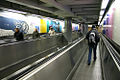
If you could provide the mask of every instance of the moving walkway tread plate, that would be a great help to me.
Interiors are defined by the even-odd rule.
[[[101,70],[100,57],[99,50],[98,49],[100,48],[97,48],[97,57],[96,62],[93,62],[93,53],[91,58],[91,60],[92,58],[91,63],[90,65],[87,65],[88,53],[89,52],[87,49],[87,52],[80,64],[72,79],[73,80],[102,80],[102,74]]]

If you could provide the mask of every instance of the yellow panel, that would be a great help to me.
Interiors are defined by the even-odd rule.
[[[41,19],[40,20],[40,33],[47,33],[47,24],[45,20]]]
[[[90,27],[88,27],[88,31],[89,31],[93,28]]]
[[[99,26],[98,28],[98,32],[101,32],[101,28]]]

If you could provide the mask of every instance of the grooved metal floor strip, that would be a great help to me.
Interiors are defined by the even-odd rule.
[[[102,80],[101,66],[100,60],[99,47],[98,45],[97,50],[97,57],[96,62],[93,62],[93,53],[92,56],[91,64],[89,65],[87,65],[88,55],[88,54],[84,56],[84,57],[78,68],[73,77],[72,80]],[[87,49],[87,54],[89,52]]]

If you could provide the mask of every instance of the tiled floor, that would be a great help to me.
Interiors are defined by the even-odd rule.
[[[92,53],[92,58],[91,63],[88,67],[87,63],[88,55],[89,54],[85,55],[80,65],[74,75],[72,79],[73,80],[102,80],[101,67],[100,60],[99,47],[98,45],[97,52],[97,58],[96,62],[93,62],[93,55]],[[88,53],[88,51],[86,52]]]

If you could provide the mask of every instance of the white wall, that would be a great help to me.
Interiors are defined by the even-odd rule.
[[[114,6],[115,6],[114,18],[113,27],[113,39],[116,43],[120,45],[120,1],[119,0],[115,0]]]
[[[30,14],[24,15],[19,13],[7,11],[2,11],[1,13],[0,11],[0,16],[4,17],[18,20],[25,21],[29,27],[29,31],[28,29],[26,30],[27,34],[32,34],[35,28],[36,27],[40,28],[38,29],[42,28],[41,25],[42,24],[40,20],[41,19],[47,20],[46,21],[46,25],[48,20],[49,21],[50,20],[51,22],[51,20],[54,21],[60,22],[60,24],[62,27],[62,32],[64,32],[64,30],[65,24],[63,20],[53,19],[54,18],[44,17],[39,15],[38,17],[38,15]],[[12,34],[15,33],[11,30],[2,30],[1,28],[0,32],[0,36],[14,35]],[[77,24],[72,23],[74,24],[73,27],[80,26]],[[24,26],[23,24],[22,26]],[[12,27],[11,25],[10,27]],[[15,25],[15,22],[14,23]],[[39,31],[40,33],[40,30]]]

